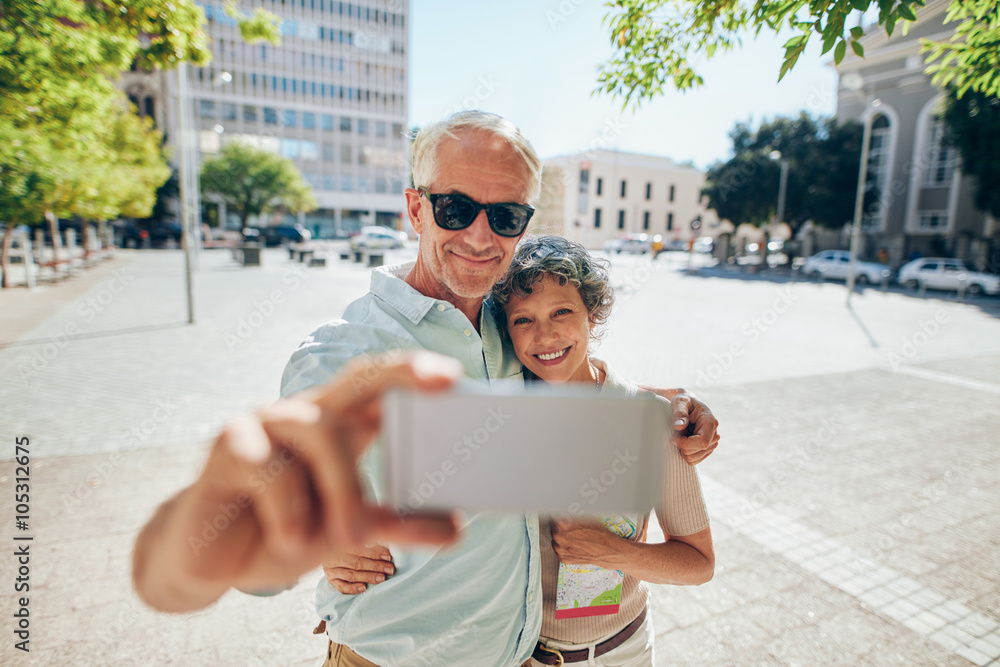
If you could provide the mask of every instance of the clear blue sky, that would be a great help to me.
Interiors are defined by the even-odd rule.
[[[812,43],[795,68],[780,84],[776,84],[785,39],[765,35],[755,42],[748,39],[735,51],[718,55],[697,69],[706,81],[703,88],[685,93],[671,91],[634,114],[606,95],[590,95],[596,84],[596,67],[612,53],[603,19],[606,9],[600,0],[507,0],[503,3],[475,1],[411,0],[410,124],[419,126],[471,105],[509,117],[527,134],[542,157],[582,152],[609,123],[618,128],[617,149],[667,156],[679,162],[691,161],[700,168],[728,157],[730,146],[728,133],[737,121],[750,121],[755,126],[765,119],[807,111],[815,115],[833,115],[836,104],[836,75]],[[564,20],[551,21],[553,14]]]

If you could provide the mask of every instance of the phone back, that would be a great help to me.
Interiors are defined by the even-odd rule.
[[[385,458],[388,503],[404,513],[425,509],[462,509],[472,511],[529,511],[550,514],[645,513],[653,507],[660,496],[663,473],[663,452],[671,418],[669,403],[644,394],[634,398],[601,396],[592,390],[550,386],[502,391],[463,385],[451,392],[427,394],[405,391],[389,392],[384,403]]]

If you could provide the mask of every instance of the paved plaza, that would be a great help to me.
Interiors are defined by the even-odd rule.
[[[713,524],[717,561],[716,578],[701,587],[652,586],[658,664],[693,665],[1000,665],[1000,298],[864,290],[846,304],[845,286],[711,268],[687,270],[687,257],[669,254],[658,258],[613,256],[618,302],[598,354],[636,382],[692,388],[708,402],[723,424],[721,449],[700,467]],[[326,639],[314,635],[313,576],[274,598],[255,598],[233,592],[203,612],[179,616],[154,613],[137,601],[129,581],[131,549],[136,533],[157,505],[195,477],[214,433],[230,417],[276,398],[283,365],[303,337],[367,290],[369,269],[331,257],[325,267],[303,267],[281,250],[267,250],[260,268],[240,268],[225,250],[203,252],[195,278],[195,325],[187,325],[182,254],[178,251],[125,252],[63,284],[0,293],[0,443],[0,536],[7,544],[0,562],[0,611],[5,620],[0,664],[321,665]],[[14,650],[15,577],[12,538],[30,534],[30,654]],[[31,511],[29,531],[14,528],[15,437],[30,437]],[[414,247],[388,253],[389,262],[412,260]]]

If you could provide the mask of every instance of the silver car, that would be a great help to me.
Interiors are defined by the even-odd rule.
[[[919,258],[904,265],[899,269],[898,282],[911,289],[925,288],[955,291],[964,289],[973,294],[983,293],[990,294],[1000,293],[1000,276],[975,271],[961,260],[949,258]]]
[[[360,233],[350,238],[350,247],[352,251],[382,249],[396,249],[404,247],[405,233],[396,231],[387,227],[377,226],[367,226],[361,228]]]
[[[802,266],[802,271],[805,276],[810,278],[821,277],[828,279],[846,280],[848,276],[850,263],[850,252],[842,250],[825,250],[806,259]],[[877,283],[891,276],[891,268],[883,263],[860,261],[855,261],[854,270],[855,281],[860,284],[871,283]]]

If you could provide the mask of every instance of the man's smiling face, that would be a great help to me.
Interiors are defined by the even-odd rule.
[[[420,238],[416,273],[423,276],[418,289],[428,296],[452,301],[482,298],[502,275],[509,265],[519,237],[508,238],[496,234],[489,226],[486,212],[481,210],[469,228],[453,231],[440,228],[435,222],[431,203],[415,190],[407,189],[407,205],[411,221]],[[526,203],[528,195],[528,171],[516,153],[504,140],[485,132],[474,130],[462,130],[438,145],[437,160],[438,170],[433,183],[423,184],[431,194],[461,194],[481,203]]]

